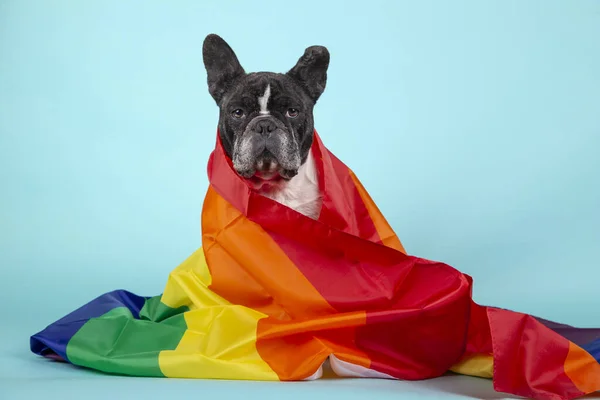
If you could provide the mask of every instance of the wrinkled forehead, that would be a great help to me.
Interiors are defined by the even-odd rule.
[[[273,105],[287,105],[306,102],[308,98],[302,90],[292,79],[287,76],[282,74],[264,73],[253,73],[245,76],[241,82],[225,97],[223,104],[243,106],[249,108],[258,109]]]

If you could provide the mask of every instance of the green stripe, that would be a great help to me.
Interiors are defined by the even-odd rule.
[[[78,332],[72,337],[67,346],[67,356],[73,364],[115,374],[160,377],[164,376],[160,369],[158,358],[161,351],[175,349],[180,341],[187,328],[184,317],[185,308],[173,309],[160,302],[160,296],[151,298],[147,301],[140,313],[140,319],[135,319],[130,311],[124,307],[115,308],[102,316],[90,320],[80,328]]]
[[[180,307],[175,309],[167,306],[163,303],[160,300],[162,296],[156,296],[151,298],[146,301],[143,307],[140,311],[140,319],[143,319],[155,322],[159,322],[166,321],[174,316],[178,316],[189,310],[189,307],[185,306]]]

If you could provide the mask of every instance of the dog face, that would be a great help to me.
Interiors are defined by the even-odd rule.
[[[296,175],[300,167],[306,160],[312,144],[314,131],[313,108],[326,86],[329,51],[323,46],[314,46],[307,48],[294,67],[285,74],[268,72],[246,73],[229,45],[219,36],[212,34],[206,37],[203,46],[203,58],[206,69],[209,92],[220,109],[219,124],[220,138],[226,153],[231,158],[234,168],[239,175],[258,186],[265,182],[288,181]]]

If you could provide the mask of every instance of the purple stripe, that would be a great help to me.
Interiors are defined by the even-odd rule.
[[[600,340],[600,329],[594,328],[578,328],[563,324],[547,320],[537,317],[535,317],[538,321],[550,329],[564,337],[568,340],[581,347],[586,347],[596,341]]]
[[[87,322],[91,319],[99,317],[116,308],[125,307],[130,310],[136,319],[139,318],[139,312],[144,305],[147,297],[138,296],[130,292],[123,290],[116,290],[98,297],[90,302],[50,325],[40,332],[34,335],[30,339],[30,348],[32,352],[38,355],[54,358],[56,355],[68,362],[66,351],[68,343],[78,330]]]

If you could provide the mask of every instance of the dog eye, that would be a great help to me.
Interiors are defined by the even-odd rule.
[[[287,110],[286,115],[287,117],[292,118],[296,118],[299,114],[299,110],[298,110],[294,108],[291,108]]]
[[[233,111],[232,114],[233,117],[239,119],[243,117],[244,117],[244,111],[241,109],[237,109]]]

